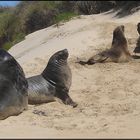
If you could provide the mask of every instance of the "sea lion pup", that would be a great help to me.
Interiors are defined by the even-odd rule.
[[[86,64],[92,65],[92,64],[104,62],[105,60],[110,59],[110,61],[117,62],[122,62],[129,61],[131,58],[131,56],[128,50],[127,41],[124,34],[124,25],[119,25],[121,26],[116,27],[113,32],[113,37],[112,44],[111,48],[104,51],[88,59],[90,60],[86,61],[81,61],[77,62],[83,65]]]
[[[59,51],[52,55],[46,67],[42,73],[41,74],[41,75],[34,76],[27,79],[28,81],[29,86],[28,91],[28,100],[29,104],[38,104],[50,102],[55,101],[55,97],[56,97],[62,100],[63,103],[75,107],[77,106],[77,103],[73,102],[73,101],[68,94],[69,93],[69,89],[71,85],[72,79],[72,75],[71,70],[67,62],[68,55],[68,50],[66,49]]]
[[[28,87],[28,84],[23,71],[21,67],[15,59],[6,51],[2,49],[0,49],[0,120],[6,119],[7,117],[20,114],[24,109],[27,109],[28,101],[28,95],[27,91]]]
[[[136,46],[133,52],[136,53],[140,53],[140,36],[139,36],[137,40]],[[139,34],[140,35],[140,23],[138,23],[137,26],[137,30]]]

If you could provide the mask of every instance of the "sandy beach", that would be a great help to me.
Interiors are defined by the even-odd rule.
[[[10,48],[9,53],[15,57],[24,70],[25,74],[27,78],[34,75],[40,74],[46,66],[50,57],[57,51],[67,48],[69,52],[69,57],[68,62],[72,72],[72,85],[69,93],[71,97],[78,105],[76,108],[66,105],[59,101],[43,104],[37,106],[33,105],[29,105],[27,110],[17,116],[12,116],[4,120],[0,120],[0,138],[140,138],[140,64],[140,60],[137,60],[125,63],[115,63],[111,62],[105,63],[100,63],[93,65],[88,65],[82,66],[74,62],[80,59],[82,60],[86,60],[93,55],[107,48],[111,47],[113,29],[120,25],[125,25],[125,35],[128,41],[129,52],[133,55],[133,51],[136,45],[136,41],[138,37],[136,26],[139,21],[140,11],[122,18],[115,17],[115,13],[110,13],[110,12],[92,15],[82,15],[74,18],[67,22],[65,22],[57,28],[58,27],[53,26],[40,30],[28,35],[23,41]],[[38,114],[34,113],[37,111],[41,113]]]

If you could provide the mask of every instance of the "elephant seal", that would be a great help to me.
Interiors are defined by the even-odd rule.
[[[55,101],[56,98],[59,98],[65,104],[75,107],[77,106],[77,103],[73,102],[68,93],[69,93],[69,89],[71,85],[72,79],[72,75],[71,70],[67,62],[67,59],[69,54],[67,49],[66,49],[56,52],[54,55],[53,54],[49,60],[47,65],[43,72],[39,75],[27,78],[28,84],[29,85],[28,92],[28,103],[31,104],[38,104],[50,102]]]
[[[129,61],[131,58],[131,56],[128,50],[127,40],[126,39],[124,33],[124,25],[119,25],[121,26],[117,26],[114,30],[113,33],[113,37],[112,44],[111,48],[97,54],[88,59],[88,61],[82,61],[76,62],[82,65],[89,64],[87,65],[92,65],[92,64],[104,62],[105,60],[109,60],[117,63],[118,62]]]
[[[140,36],[139,36],[137,40],[136,46],[133,52],[136,53],[140,53]],[[138,23],[137,26],[137,31],[139,34],[140,35],[140,23]]]
[[[20,114],[23,110],[27,109],[28,101],[28,95],[27,91],[28,87],[28,84],[23,71],[21,67],[15,59],[6,51],[2,49],[0,49],[0,120],[6,119],[7,117]]]

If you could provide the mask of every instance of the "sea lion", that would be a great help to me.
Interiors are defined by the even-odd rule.
[[[137,40],[136,46],[133,52],[136,53],[140,53],[140,36],[139,36]],[[140,35],[140,23],[138,23],[137,26],[137,31],[139,34]]]
[[[138,23],[137,26],[137,30],[140,36],[140,23]]]
[[[23,110],[27,109],[28,101],[28,92],[27,94],[28,84],[24,74],[23,70],[16,60],[6,51],[2,49],[0,49],[0,120],[6,119],[7,117],[20,114]]]
[[[82,61],[76,62],[81,64],[83,65],[86,64],[92,65],[92,64],[104,62],[105,60],[109,60],[118,63],[116,62],[120,62],[129,61],[131,58],[131,56],[128,49],[127,41],[124,34],[124,25],[119,25],[121,26],[117,26],[114,30],[113,33],[113,37],[112,44],[111,48],[97,54],[88,59],[88,61]]]
[[[135,49],[132,51],[136,54],[137,53],[140,53],[140,35],[137,40]]]
[[[71,85],[72,79],[72,75],[71,70],[67,62],[67,59],[69,54],[67,49],[66,49],[59,51],[52,55],[48,62],[47,66],[46,67],[43,72],[39,75],[27,78],[28,84],[29,85],[28,90],[28,103],[31,104],[38,104],[50,102],[55,101],[55,99],[56,97],[62,100],[63,103],[75,107],[77,106],[77,103],[73,102],[68,93],[69,93],[69,89]]]

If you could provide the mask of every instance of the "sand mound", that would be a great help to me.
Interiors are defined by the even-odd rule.
[[[129,49],[131,54],[135,46],[138,35],[136,30],[136,26],[139,21],[140,12],[133,14],[133,15],[118,19],[112,14],[106,14],[108,13],[85,16],[80,16],[71,20],[58,28],[53,26],[38,31],[28,35],[25,40],[17,44],[8,51],[13,55],[23,68],[27,77],[38,74],[40,74],[45,67],[51,55],[57,51],[62,49],[67,48],[70,54],[69,61],[73,76],[71,89],[70,90],[70,96],[78,103],[78,107],[74,108],[67,106],[60,102],[54,102],[37,106],[29,105],[29,109],[18,116],[12,116],[0,122],[0,137],[8,138],[7,137],[15,138],[19,137],[24,138],[95,138],[129,138],[131,137],[136,138],[140,137],[139,131],[140,129],[140,85],[140,59],[134,62],[124,63],[109,63],[97,64],[89,66],[82,66],[75,63],[78,59],[88,59],[89,57],[106,48],[110,48],[112,40],[112,32],[115,27],[122,24],[125,25],[125,34],[128,41]]]

